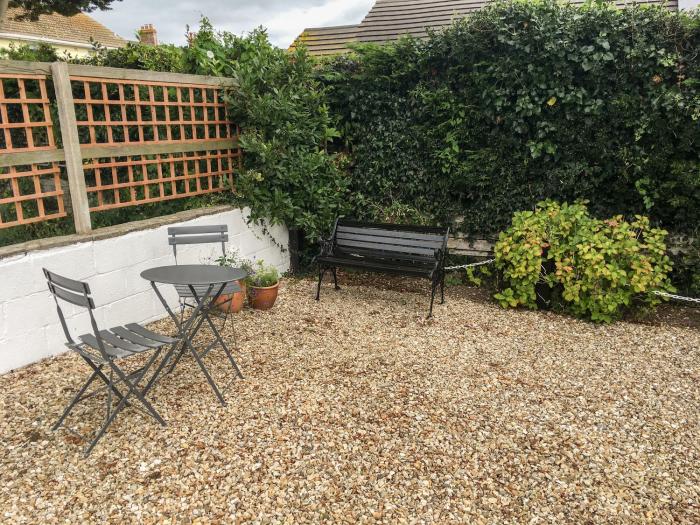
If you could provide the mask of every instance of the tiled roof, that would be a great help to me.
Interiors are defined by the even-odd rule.
[[[89,16],[83,13],[68,17],[58,14],[41,15],[37,21],[14,20],[16,16],[22,12],[21,8],[8,8],[5,19],[0,25],[0,32],[3,36],[12,35],[20,35],[45,40],[79,44],[91,44],[91,39],[107,47],[122,47],[128,42]]]
[[[491,0],[377,0],[374,6],[359,26],[356,40],[364,42],[382,42],[396,40],[402,36],[408,34],[418,37],[427,36],[427,28],[438,29],[448,26],[456,19],[460,18],[480,9],[488,4]],[[622,0],[615,3],[619,6],[633,3],[666,5],[671,9],[677,9],[677,0],[666,2],[662,0],[636,0],[636,2]],[[571,0],[572,4],[583,4],[585,0]]]
[[[291,44],[290,50],[295,49],[299,44],[303,43],[307,48],[311,54],[317,56],[338,54],[347,51],[347,43],[355,41],[358,29],[358,25],[348,25],[344,26],[340,26],[320,28],[308,28]]]
[[[304,42],[312,55],[324,55],[341,53],[347,51],[346,44],[350,42],[373,42],[378,43],[396,40],[404,35],[409,34],[419,38],[426,36],[428,28],[437,29],[449,26],[453,21],[479,9],[488,4],[492,0],[378,0],[359,26],[348,26],[308,29],[292,44],[292,49],[300,41]],[[634,3],[664,5],[673,10],[678,10],[678,0],[635,0],[622,0],[615,3],[620,6]],[[585,0],[572,0],[572,4],[583,4]]]

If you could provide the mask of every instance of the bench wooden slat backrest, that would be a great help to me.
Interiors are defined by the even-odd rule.
[[[381,224],[366,224],[340,220],[336,226],[334,238],[334,248],[338,251],[349,254],[356,254],[362,256],[373,256],[414,260],[421,262],[435,261],[437,250],[445,250],[448,234],[448,229],[416,226],[408,226]]]

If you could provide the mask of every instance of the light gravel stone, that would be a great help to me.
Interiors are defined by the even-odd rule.
[[[221,408],[192,359],[187,359],[152,392],[152,400],[169,425],[163,429],[135,410],[125,410],[89,458],[82,459],[83,441],[64,430],[51,432],[50,427],[88,371],[76,355],[64,355],[0,377],[0,522],[5,523],[534,523],[700,523],[700,310],[683,310],[684,322],[660,321],[599,326],[549,313],[502,310],[468,288],[448,288],[447,304],[437,306],[433,320],[423,319],[427,307],[425,283],[397,280],[368,281],[344,278],[341,292],[326,284],[320,304],[313,300],[314,284],[311,280],[285,281],[277,305],[270,313],[246,310],[234,318],[240,348],[235,353],[247,379],[235,380],[220,351],[206,358],[225,391],[229,406]],[[85,433],[99,423],[104,403],[97,397],[76,412],[67,423]],[[155,329],[173,331],[169,322],[159,322]],[[232,342],[231,327],[224,334]]]

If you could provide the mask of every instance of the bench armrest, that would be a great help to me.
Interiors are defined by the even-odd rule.
[[[445,262],[446,251],[441,248],[435,250],[435,259],[436,261],[434,271],[440,271],[444,268]]]
[[[332,255],[333,249],[333,238],[324,239],[326,238],[319,238],[320,251],[319,256],[328,256]]]

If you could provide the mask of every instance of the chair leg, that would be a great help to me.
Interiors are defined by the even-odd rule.
[[[337,273],[337,268],[334,267],[332,270],[334,281],[335,290],[340,290],[340,288],[338,284]]]
[[[120,402],[122,409],[128,396],[133,394],[154,419],[163,426],[167,426],[165,422],[150,402],[145,399],[144,393],[145,389],[139,389],[138,385],[147,374],[161,353],[161,349],[153,352],[153,356],[148,361],[134,381],[130,381],[126,375],[113,361],[109,363],[112,369],[124,384],[129,385],[129,389],[126,395]]]
[[[129,380],[125,373],[112,361],[108,362],[111,369],[109,378],[110,384],[110,391],[113,391],[112,372],[116,373],[120,380],[129,387],[126,393],[113,411],[109,413],[104,423],[84,452],[85,457],[89,456],[92,451],[117,416],[127,404],[127,398],[132,395],[136,396],[141,403],[162,426],[166,426],[165,422],[154,408],[145,398],[142,391],[138,387],[139,382],[146,376],[148,371],[152,366],[160,354],[160,351],[156,351],[146,364],[143,369],[137,376],[133,382]]]
[[[66,408],[62,415],[52,428],[53,432],[61,426],[63,422],[70,413],[74,407],[80,400],[82,396],[88,388],[98,376],[98,372],[96,369],[85,383],[81,389],[80,389]]]
[[[326,268],[319,268],[319,279],[317,289],[316,301],[320,301],[320,293],[322,282],[324,276],[326,271],[327,271]]]
[[[203,314],[206,320],[218,343],[222,348],[227,356],[232,366],[235,370],[240,379],[244,379],[243,375],[236,362],[222,338],[219,333],[216,329],[208,314],[208,312],[204,312]]]

